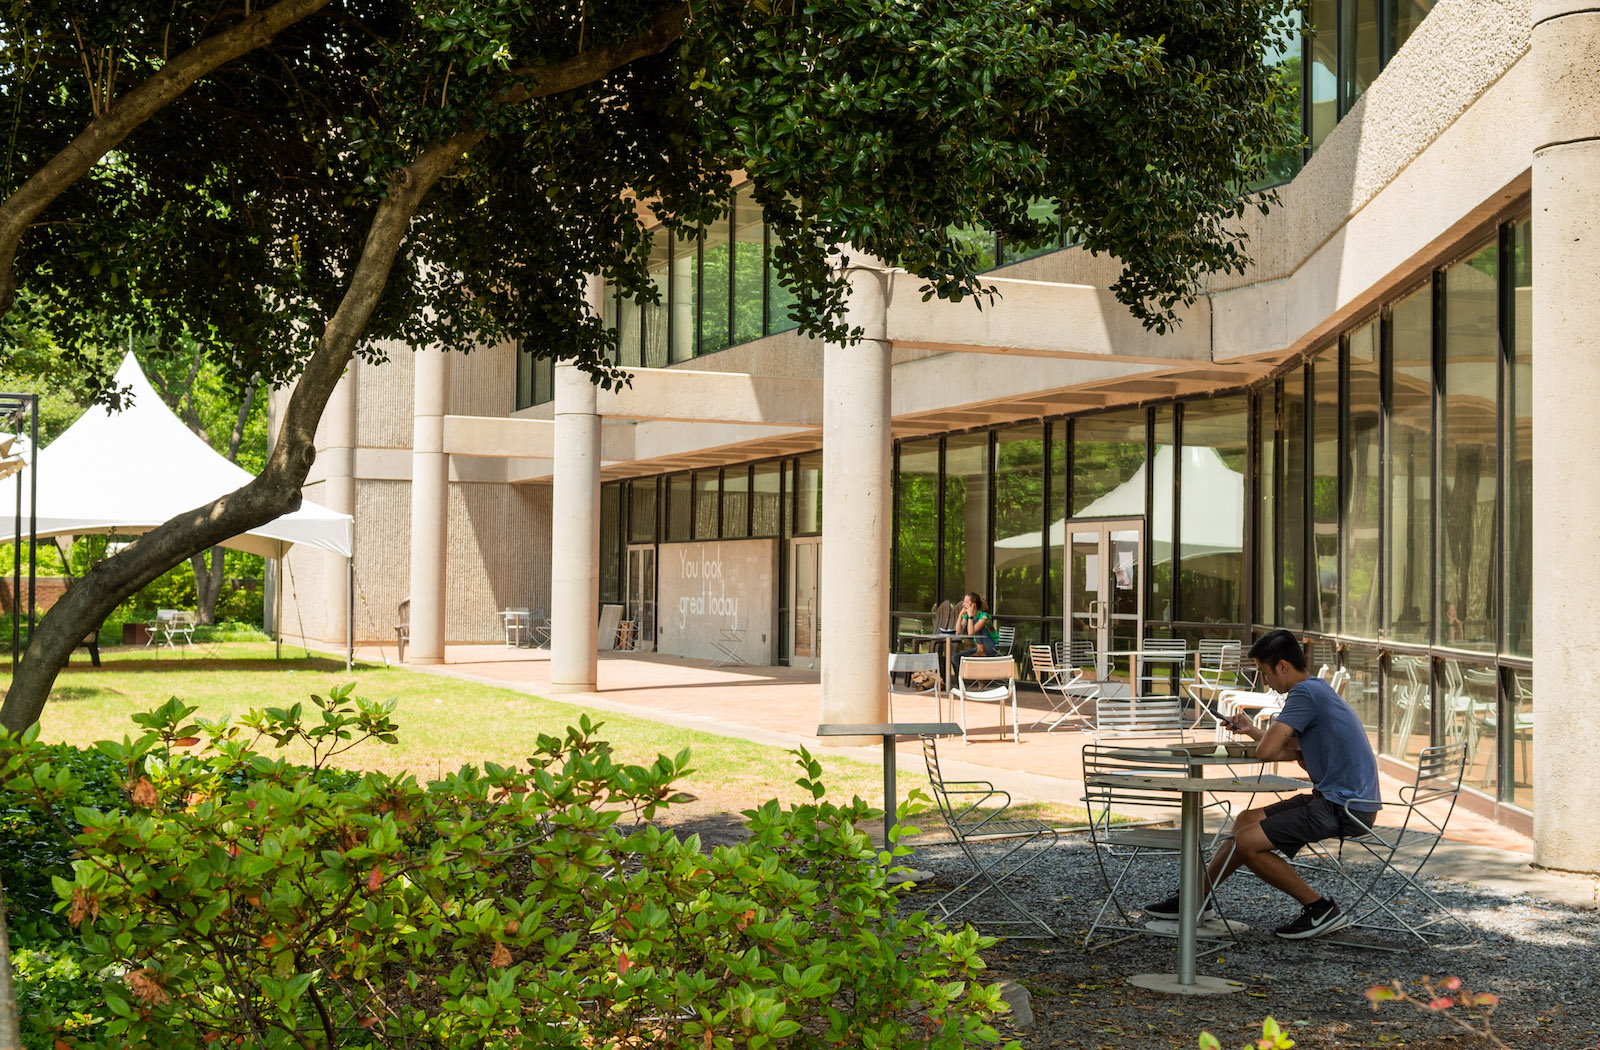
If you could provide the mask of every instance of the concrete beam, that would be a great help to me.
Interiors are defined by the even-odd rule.
[[[733,372],[631,368],[632,386],[610,391],[597,391],[598,412],[607,418],[794,427],[816,427],[822,424],[822,382],[813,379],[765,377]]]

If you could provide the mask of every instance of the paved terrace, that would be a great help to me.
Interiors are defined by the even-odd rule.
[[[598,710],[626,713],[684,727],[791,748],[802,744],[816,753],[850,755],[874,764],[881,763],[881,746],[839,747],[815,737],[820,713],[820,677],[818,671],[766,666],[711,668],[703,661],[651,653],[600,652],[596,692],[561,695],[555,699]],[[1052,732],[1031,725],[1048,707],[1038,691],[1019,690],[1021,744],[1013,744],[1008,722],[1002,735],[997,704],[968,704],[968,743],[954,738],[940,745],[947,776],[991,780],[1017,798],[1078,803],[1082,793],[1081,748],[1094,737],[1067,724]],[[1531,866],[1533,847],[1530,839],[1459,806],[1451,817],[1446,842],[1430,863],[1430,872],[1513,892],[1523,891],[1577,906],[1600,907],[1600,880],[1545,871]],[[447,648],[445,664],[413,669],[507,688],[549,697],[549,654],[547,650],[510,648],[499,645],[454,645]],[[897,721],[954,720],[947,704],[940,720],[931,697],[894,696],[894,715]],[[914,738],[899,745],[902,769],[921,769],[920,745]],[[393,661],[393,648],[361,647],[357,658],[374,662]],[[1402,784],[1385,776],[1384,794],[1391,797]]]

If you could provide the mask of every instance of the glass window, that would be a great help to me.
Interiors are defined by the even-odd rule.
[[[795,296],[781,280],[776,258],[779,241],[778,231],[769,227],[766,275],[766,283],[768,300],[766,314],[768,333],[792,330],[799,324],[790,314],[797,301]]]
[[[1349,675],[1344,692],[1344,697],[1360,718],[1374,749],[1378,747],[1379,717],[1379,673],[1380,659],[1377,649],[1358,646],[1352,646],[1346,649],[1343,663]]]
[[[1531,323],[1532,245],[1531,222],[1525,219],[1509,227],[1509,258],[1506,264],[1508,318],[1505,323],[1511,360],[1507,374],[1505,482],[1507,536],[1502,570],[1506,594],[1503,643],[1507,652],[1532,657],[1532,572],[1531,543],[1533,505],[1532,490],[1532,352]]]
[[[1345,415],[1347,430],[1344,459],[1345,481],[1342,582],[1344,634],[1369,638],[1377,637],[1377,614],[1382,467],[1381,444],[1382,418],[1379,340],[1381,326],[1376,319],[1352,332],[1348,339],[1348,403]]]
[[[995,577],[990,600],[996,616],[1043,616],[1045,530],[1044,525],[1045,446],[1043,425],[998,431],[996,442],[993,561]]]
[[[599,580],[598,586],[600,601],[616,603],[621,601],[621,566],[622,552],[621,483],[608,483],[601,486]]]
[[[724,469],[722,481],[722,538],[744,538],[749,535],[750,489],[749,467],[745,466],[737,466]]]
[[[1313,151],[1321,145],[1338,122],[1338,55],[1337,40],[1339,23],[1338,0],[1310,0],[1310,22],[1307,47],[1309,68],[1309,141]]]
[[[1310,507],[1312,546],[1316,577],[1312,583],[1317,598],[1308,605],[1306,629],[1331,634],[1338,633],[1338,601],[1339,479],[1340,383],[1338,346],[1334,345],[1317,354],[1313,361],[1312,384],[1312,482]]]
[[[1341,48],[1344,65],[1342,80],[1343,94],[1341,105],[1341,116],[1348,111],[1377,77],[1380,69],[1378,0],[1342,0]]]
[[[533,381],[534,359],[532,352],[519,339],[515,352],[516,371],[514,404],[516,409],[529,408],[533,403]]]
[[[1391,40],[1386,50],[1386,57],[1390,57],[1402,47],[1426,16],[1431,8],[1432,0],[1391,0],[1390,17],[1390,28]]]
[[[673,239],[670,281],[671,337],[670,360],[675,363],[690,360],[695,355],[699,337],[697,323],[699,296],[699,239],[686,231]]]
[[[764,332],[763,324],[765,275],[765,226],[760,208],[755,202],[752,189],[748,185],[735,192],[733,216],[733,322],[732,343],[739,343],[760,338]]]
[[[821,476],[823,465],[823,455],[819,452],[799,457],[796,463],[796,483],[794,489],[796,496],[796,516],[795,535],[820,534],[822,530],[822,499]]]
[[[539,404],[548,403],[554,399],[554,362],[547,358],[536,358],[533,365],[533,404]]]
[[[1072,516],[1142,516],[1145,512],[1143,473],[1146,455],[1146,413],[1142,410],[1082,417],[1074,421],[1073,475],[1070,479]],[[1140,480],[1128,485],[1137,473]]]
[[[1049,222],[1055,234],[1044,244],[1031,248],[1002,244],[1001,264],[1010,264],[1038,256],[1056,250],[1060,247],[1060,229],[1056,202],[1052,200],[1034,200],[1028,206],[1027,211],[1030,218]]]
[[[1510,690],[1508,706],[1511,714],[1511,724],[1500,732],[1499,736],[1509,750],[1511,783],[1500,792],[1502,798],[1524,809],[1531,810],[1534,802],[1532,775],[1534,681],[1533,672],[1517,670],[1510,673]]]
[[[1067,491],[1065,476],[1067,460],[1067,436],[1070,426],[1066,420],[1049,424],[1049,452],[1047,485],[1050,529],[1047,539],[1047,553],[1050,577],[1046,589],[1046,603],[1049,617],[1061,617],[1064,597],[1063,548],[1065,539],[1063,522],[1066,515],[1065,495]]]
[[[895,608],[914,613],[933,609],[939,600],[937,581],[939,443],[937,438],[901,442],[898,471],[895,482],[896,516],[896,585]]]
[[[781,491],[782,463],[775,461],[755,465],[753,469],[751,529],[751,535],[758,537],[774,537],[779,535],[781,527]]]
[[[951,226],[947,232],[957,248],[973,259],[972,265],[978,270],[992,269],[996,264],[997,239],[992,231],[977,225]]]
[[[667,538],[671,541],[686,541],[693,538],[693,490],[691,476],[686,473],[670,476],[667,480],[668,503]]]
[[[1497,486],[1499,341],[1498,324],[1498,243],[1491,243],[1441,275],[1443,286],[1444,395],[1440,408],[1439,516],[1438,642],[1453,647],[1495,651],[1499,636],[1495,563],[1498,545],[1496,515]]]
[[[693,476],[694,492],[694,514],[693,537],[697,539],[716,539],[719,535],[719,470],[712,469],[695,472]]]
[[[628,538],[631,543],[653,542],[656,538],[656,528],[657,488],[655,479],[633,480],[629,485],[629,513]]]
[[[1257,596],[1254,616],[1256,621],[1276,621],[1277,607],[1277,564],[1275,518],[1278,501],[1277,482],[1277,418],[1276,383],[1269,383],[1261,391],[1257,400],[1259,453],[1258,474],[1260,489],[1256,561],[1256,584]]]
[[[671,314],[670,285],[670,263],[671,239],[662,231],[656,231],[647,264],[649,280],[659,296],[658,302],[642,304],[643,343],[643,363],[645,367],[658,368],[668,364],[669,318]]]
[[[1384,697],[1384,740],[1383,753],[1392,757],[1414,761],[1431,742],[1431,660],[1425,656],[1406,654],[1395,654],[1390,657]]]
[[[941,596],[952,600],[971,590],[991,599],[986,593],[988,567],[989,460],[989,432],[948,437],[946,444],[944,484],[943,552],[944,556]]]
[[[1237,623],[1242,619],[1242,591],[1248,407],[1245,396],[1185,402],[1182,429],[1182,459],[1180,471],[1179,586],[1180,620]]]
[[[1292,30],[1282,48],[1270,49],[1265,56],[1265,64],[1276,71],[1277,77],[1273,106],[1276,113],[1303,135],[1302,94],[1303,54],[1305,46],[1301,11],[1295,10],[1289,14]],[[1268,157],[1266,174],[1250,188],[1257,189],[1287,182],[1299,172],[1302,161],[1302,146],[1297,142]]]
[[[1170,621],[1173,617],[1173,546],[1175,518],[1173,496],[1178,471],[1175,464],[1175,408],[1169,404],[1155,408],[1151,470],[1152,484],[1147,498],[1150,502],[1150,539],[1148,555],[1151,566],[1149,589],[1150,602],[1146,609],[1147,618],[1156,621]],[[1130,486],[1143,482],[1145,475],[1141,474],[1138,481],[1130,481]]]
[[[1494,794],[1498,780],[1498,670],[1492,666],[1470,665],[1449,657],[1441,662],[1441,731],[1442,743],[1450,744],[1465,740],[1468,764],[1462,785]]]
[[[636,302],[609,295],[606,300],[606,308],[614,312],[614,321],[618,344],[616,363],[624,367],[639,367],[642,363],[641,351],[643,310]],[[607,318],[609,324],[613,318]]]
[[[1306,434],[1304,369],[1296,367],[1283,377],[1281,411],[1283,462],[1279,471],[1278,544],[1279,612],[1278,625],[1290,629],[1303,627],[1306,595]]]
[[[1432,320],[1431,285],[1425,285],[1395,305],[1391,313],[1390,438],[1388,458],[1388,534],[1386,634],[1393,639],[1410,642],[1429,642],[1431,621],[1432,445]]]
[[[732,248],[731,239],[732,231],[731,218],[713,222],[706,232],[701,247],[701,268],[700,337],[697,353],[704,354],[723,349],[729,345],[729,319]]]

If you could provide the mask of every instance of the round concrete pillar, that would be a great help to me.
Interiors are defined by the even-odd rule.
[[[318,460],[325,465],[326,472],[321,501],[329,509],[354,516],[355,481],[354,458],[357,444],[356,406],[356,365],[353,361],[333,391],[323,417],[323,427],[329,444],[319,453]],[[350,595],[349,580],[349,559],[332,551],[323,554],[324,610],[323,641],[343,645],[350,641],[348,623]]]
[[[1561,741],[1592,723],[1600,705],[1594,690],[1594,672],[1600,660],[1600,552],[1592,524],[1600,514],[1600,475],[1586,459],[1600,444],[1600,414],[1594,410],[1594,391],[1600,388],[1600,284],[1600,78],[1600,12],[1581,0],[1534,0],[1531,55],[1537,84],[1534,100],[1537,135],[1532,167],[1533,282],[1532,293],[1533,379],[1533,600],[1534,634],[1533,777],[1535,860],[1554,869],[1600,872],[1600,783],[1586,749],[1562,746]]]
[[[551,560],[552,564],[550,659],[551,689],[553,693],[593,692],[597,686],[598,648],[601,461],[601,421],[597,411],[597,390],[588,376],[574,366],[558,363],[554,370],[554,404],[552,520]],[[604,287],[598,278],[590,278],[588,296],[590,308],[600,314]]]
[[[444,450],[443,420],[449,405],[449,364],[445,350],[421,349],[414,352],[414,411],[411,504],[409,647],[407,661],[418,665],[443,663],[445,642],[446,561],[448,554],[448,457]]]
[[[884,721],[887,716],[890,589],[891,458],[890,343],[886,337],[887,273],[871,262],[852,268],[849,322],[866,333],[857,345],[824,345],[823,398],[822,544],[820,593],[821,623],[834,626],[822,648],[821,715],[822,723],[868,723]]]

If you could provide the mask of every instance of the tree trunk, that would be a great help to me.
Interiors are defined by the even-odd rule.
[[[484,133],[462,133],[429,148],[391,178],[388,196],[378,207],[346,293],[309,359],[289,400],[277,442],[262,473],[244,486],[202,507],[183,513],[142,535],[117,554],[97,564],[51,608],[32,635],[0,710],[0,726],[18,734],[37,721],[55,680],[76,646],[126,598],[176,565],[224,541],[299,508],[302,485],[315,457],[315,431],[333,389],[344,371],[382,293],[413,213],[431,187]]]
[[[208,551],[194,555],[189,558],[195,576],[196,592],[196,624],[210,626],[216,624],[216,608],[224,580],[224,547],[213,547]]]
[[[12,978],[13,970],[9,945],[6,917],[4,886],[0,883],[0,1050],[21,1050],[19,1011]]]

